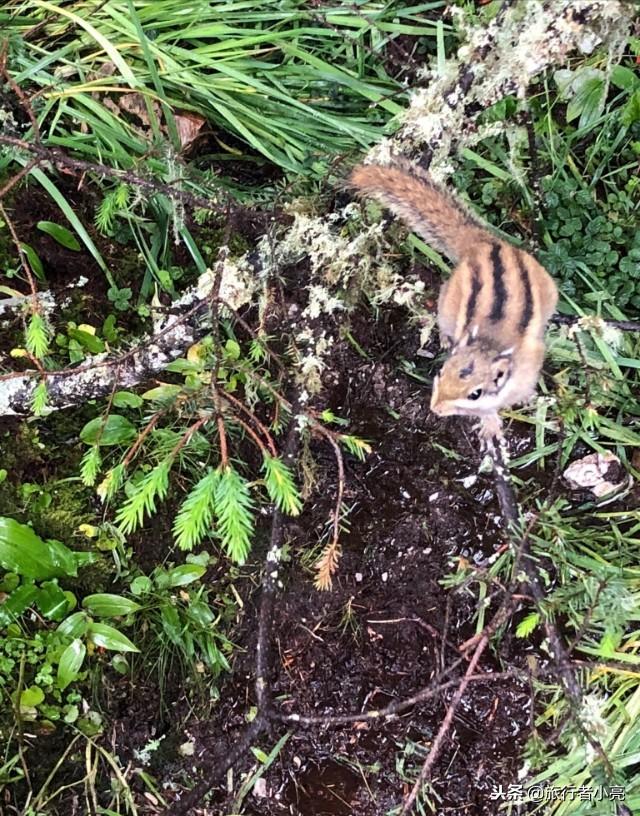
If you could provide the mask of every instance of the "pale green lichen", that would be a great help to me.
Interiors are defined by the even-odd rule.
[[[388,163],[394,155],[411,153],[428,148],[432,155],[430,170],[440,180],[450,174],[454,140],[458,147],[471,145],[487,135],[478,133],[474,117],[469,117],[467,110],[470,103],[480,109],[486,108],[508,94],[523,98],[532,78],[548,67],[564,64],[572,50],[590,54],[596,46],[603,44],[612,54],[619,53],[624,44],[631,23],[632,11],[630,4],[616,0],[553,0],[544,4],[538,0],[530,0],[515,5],[500,19],[495,19],[487,26],[472,25],[461,8],[451,10],[467,40],[459,49],[456,57],[446,62],[441,70],[424,70],[429,84],[414,94],[400,131],[371,150],[367,160]],[[463,90],[456,82],[462,65],[474,74],[472,84]]]
[[[252,266],[245,257],[238,259],[225,259],[222,267],[219,291],[219,299],[235,310],[251,302],[255,293],[259,287],[259,282]],[[205,299],[212,294],[216,279],[217,270],[208,270],[199,277],[197,287],[197,298]]]

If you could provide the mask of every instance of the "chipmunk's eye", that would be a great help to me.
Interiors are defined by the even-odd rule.
[[[483,388],[476,388],[476,389],[469,393],[467,397],[469,400],[473,400],[474,401],[480,398],[483,392]]]

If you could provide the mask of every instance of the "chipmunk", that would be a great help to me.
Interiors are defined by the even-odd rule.
[[[442,286],[438,301],[437,319],[442,343],[450,352],[434,382],[430,409],[439,416],[466,415],[480,417],[483,436],[495,436],[501,429],[498,410],[528,400],[535,391],[545,352],[544,332],[557,303],[557,288],[549,274],[532,256],[497,237],[465,209],[452,194],[435,183],[426,172],[405,162],[396,162],[393,166],[361,165],[353,169],[349,182],[359,193],[375,197],[432,245],[457,264],[451,276]]]

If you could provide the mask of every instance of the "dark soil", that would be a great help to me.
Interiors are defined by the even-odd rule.
[[[447,669],[459,655],[456,647],[476,632],[474,594],[444,590],[439,580],[455,571],[460,558],[483,564],[502,544],[491,481],[481,477],[466,489],[461,480],[478,472],[479,456],[474,436],[463,422],[437,423],[427,409],[428,391],[395,370],[399,358],[412,356],[416,341],[415,330],[403,324],[402,313],[387,314],[387,323],[374,325],[364,312],[350,328],[360,346],[375,349],[380,361],[361,359],[345,341],[338,345],[333,359],[328,404],[339,415],[350,419],[350,431],[371,441],[375,452],[364,465],[352,459],[347,462],[347,503],[352,507],[339,570],[332,592],[320,593],[313,588],[312,575],[295,560],[289,565],[286,589],[277,604],[273,625],[274,660],[272,692],[279,708],[288,713],[335,715],[379,708],[414,694],[443,672],[447,680],[462,676],[467,664],[450,673]],[[406,795],[444,717],[455,686],[427,703],[415,706],[392,722],[332,728],[319,726],[293,732],[257,790],[245,798],[243,812],[263,816],[280,814],[377,816],[391,811]],[[439,814],[494,814],[492,788],[514,782],[529,724],[530,698],[527,684],[513,681],[472,685],[464,697],[436,769],[430,798]],[[255,607],[248,606],[242,630],[234,638],[245,651],[236,663],[234,676],[222,689],[222,704],[209,720],[191,719],[186,730],[195,740],[197,763],[211,768],[211,757],[225,754],[240,736],[253,695],[252,677],[257,623]],[[289,530],[289,539],[298,557],[315,545],[332,507],[336,478],[331,452],[320,446],[314,451],[320,462],[319,487],[313,506]],[[218,790],[200,812],[208,814],[228,813],[232,800]],[[271,737],[259,740],[259,748],[268,753],[284,731],[276,728]],[[498,661],[487,654],[480,669],[501,670]],[[435,445],[454,450],[458,458],[448,458]],[[192,778],[192,761],[183,767],[183,778]],[[235,774],[251,770],[248,760]],[[171,777],[175,780],[177,768],[171,763]]]

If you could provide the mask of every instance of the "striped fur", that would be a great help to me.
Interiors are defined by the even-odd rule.
[[[473,216],[448,192],[434,183],[425,173],[402,163],[392,167],[362,166],[353,171],[350,184],[361,192],[377,198],[433,245],[458,262],[449,280],[442,286],[438,304],[438,322],[442,338],[452,348],[435,383],[430,408],[440,415],[495,415],[499,409],[524,401],[534,393],[544,356],[544,332],[557,303],[557,288],[548,273],[531,255],[499,239]]]

